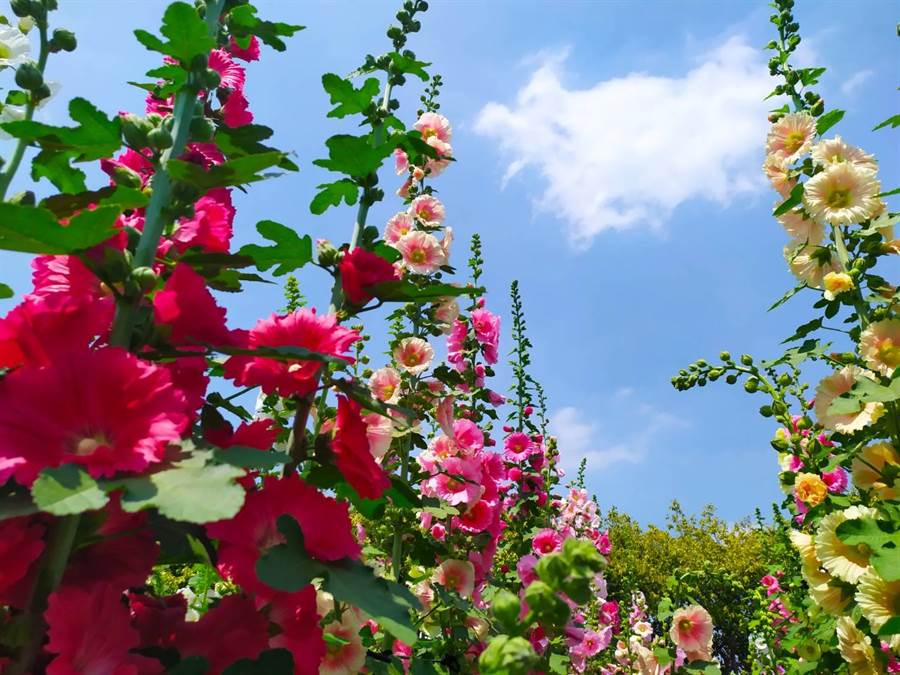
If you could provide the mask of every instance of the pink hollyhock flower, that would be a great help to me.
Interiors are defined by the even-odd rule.
[[[74,675],[78,673],[121,675],[140,675],[163,674],[163,667],[159,661],[129,652],[139,646],[139,633],[130,625],[128,611],[121,601],[121,590],[105,585],[88,591],[74,587],[61,587],[49,596],[47,609],[44,615],[49,627],[45,650],[56,655],[46,670],[47,675]]]
[[[240,46],[234,36],[230,36],[229,41],[228,50],[234,58],[242,59],[249,62],[259,60],[260,56],[260,47],[259,42],[256,36],[251,35],[248,46],[244,48]]]
[[[713,630],[712,616],[702,607],[697,605],[693,605],[676,610],[673,616],[670,637],[677,646],[684,650],[689,660],[709,660]]]
[[[393,154],[395,163],[395,171],[398,176],[408,172],[409,166],[408,154],[400,148],[396,148]]]
[[[317,612],[316,588],[310,585],[297,592],[291,593],[279,593],[273,599],[270,606],[269,619],[281,628],[281,633],[270,639],[270,647],[288,649],[294,655],[294,672],[298,675],[318,675],[319,666],[326,654],[326,645],[323,638],[323,632],[319,623],[320,617]]]
[[[447,118],[437,113],[431,112],[424,112],[413,126],[422,134],[423,140],[427,140],[433,137],[435,137],[441,141],[449,143],[452,138],[452,128]]]
[[[186,401],[186,410],[192,420],[196,417],[196,413],[204,403],[206,392],[209,382],[209,378],[206,374],[206,362],[203,356],[195,357],[181,357],[169,362],[160,363],[159,366],[168,372],[172,383],[175,388],[181,391]]]
[[[522,462],[535,452],[537,449],[535,445],[527,434],[520,432],[516,432],[509,435],[504,441],[504,458],[512,462]]]
[[[466,511],[458,516],[455,516],[452,521],[455,527],[467,533],[475,534],[486,530],[491,524],[494,518],[495,502],[488,501],[483,498],[476,502]]]
[[[206,285],[205,279],[186,264],[178,263],[163,288],[153,297],[154,318],[157,323],[166,326],[170,329],[169,340],[173,345],[196,344],[230,345],[237,341],[226,325],[226,310],[218,305]]]
[[[605,556],[611,554],[612,546],[608,532],[604,532],[594,541],[598,551]]]
[[[387,223],[384,235],[384,240],[391,244],[395,244],[408,234],[414,230],[414,222],[412,216],[406,212],[399,212],[389,219]]]
[[[116,158],[104,158],[100,160],[100,169],[114,180],[118,171],[124,169],[137,175],[141,180],[141,187],[146,187],[154,173],[153,164],[144,154],[135,151],[131,149],[127,149]]]
[[[336,466],[347,481],[361,497],[377,500],[390,485],[390,481],[384,470],[378,465],[370,451],[366,424],[360,415],[360,404],[344,396],[339,396],[334,438],[332,442],[332,450],[334,454]]]
[[[142,647],[160,647],[164,649],[174,648],[179,634],[184,624],[187,610],[187,602],[185,596],[179,593],[169,596],[159,598],[141,593],[129,592],[127,595],[132,626],[137,630],[140,636],[139,643]]]
[[[434,316],[435,320],[441,324],[440,329],[445,334],[449,334],[460,313],[460,308],[458,303],[455,298],[451,298],[445,300],[435,307]]]
[[[457,420],[453,423],[453,439],[459,449],[464,450],[463,454],[470,456],[477,454],[484,448],[484,432],[471,420],[463,419]]]
[[[544,555],[560,550],[562,543],[562,539],[556,531],[548,528],[542,530],[535,535],[532,541],[532,548],[536,555]]]
[[[241,446],[255,448],[261,450],[270,450],[277,440],[278,429],[273,420],[269,419],[258,419],[251,422],[242,422],[235,431],[230,424],[210,429],[205,432],[204,437],[211,443],[221,448],[226,448],[234,446]]]
[[[139,471],[161,460],[167,445],[179,441],[188,424],[184,395],[173,386],[166,370],[141,360],[119,348],[108,347],[97,350],[78,352],[47,367],[23,367],[0,381],[0,483],[10,476],[29,487],[42,469],[70,462],[80,464],[94,477],[109,476],[122,471]]]
[[[420,231],[414,231],[405,235],[395,244],[395,248],[401,253],[404,266],[412,272],[418,274],[431,274],[447,263],[445,252],[436,238],[431,234]]]
[[[208,170],[211,166],[220,164],[224,162],[225,158],[223,154],[215,144],[211,142],[204,143],[196,142],[192,142],[187,144],[187,150],[182,159],[199,165]],[[231,206],[230,190],[222,188],[217,188],[208,192],[207,196],[213,197],[222,203]]]
[[[196,655],[206,658],[208,675],[218,675],[234,662],[241,659],[256,659],[268,646],[268,622],[263,614],[257,611],[255,604],[250,598],[238,595],[229,595],[224,597],[197,622],[185,622],[179,631],[176,640],[176,646],[182,658]]]
[[[220,540],[219,553],[219,570],[225,576],[232,579],[246,590],[251,590],[264,596],[271,595],[273,591],[256,579],[255,565],[259,557],[272,546],[283,543],[284,538],[277,526],[278,517],[289,514],[298,522],[303,534],[305,548],[311,557],[331,562],[345,557],[358,558],[360,549],[353,536],[347,504],[324,495],[295,475],[282,479],[267,475],[262,481],[262,489],[249,492],[240,511],[234,518],[207,524],[206,529],[210,537]]]
[[[408,337],[401,340],[394,348],[392,354],[395,361],[401,369],[413,375],[419,375],[429,368],[434,357],[434,350],[427,341],[416,337]]]
[[[253,115],[248,109],[248,102],[241,90],[235,90],[230,93],[227,98],[221,109],[223,114],[223,121],[227,127],[234,128],[250,124],[254,119]]]
[[[339,638],[339,641],[326,642],[326,652],[319,668],[319,675],[356,675],[362,672],[365,665],[366,655],[366,649],[362,643],[359,633],[360,627],[348,613],[343,616],[340,622],[335,621],[327,625],[324,630],[325,634]]]
[[[378,284],[398,279],[394,266],[384,258],[376,254],[361,248],[357,248],[352,251],[345,253],[340,263],[339,268],[344,295],[350,303],[362,306],[374,297],[370,289]]]
[[[217,72],[221,79],[219,87],[235,90],[243,90],[245,83],[245,71],[242,66],[234,62],[232,55],[221,49],[215,49],[210,52],[208,62],[208,67]]]
[[[601,605],[599,613],[599,620],[602,626],[611,626],[617,632],[620,624],[619,607],[618,603],[615,601],[607,601]]]
[[[250,349],[265,347],[301,347],[311,351],[336,357],[352,363],[353,359],[345,354],[351,345],[360,338],[358,332],[338,325],[335,315],[319,315],[313,310],[304,308],[283,316],[273,314],[270,318],[259,321],[249,333],[246,346]],[[283,396],[306,395],[313,391],[316,385],[316,376],[321,366],[317,361],[294,359],[284,361],[260,356],[238,355],[228,359],[224,366],[224,375],[240,386],[260,386],[265,393],[276,392]]]
[[[177,228],[172,237],[178,251],[183,252],[192,247],[200,247],[204,252],[228,253],[233,230],[234,211],[229,193],[223,189],[217,189],[209,192],[195,203],[193,217],[181,219]]]
[[[0,604],[20,607],[27,603],[28,590],[22,582],[28,579],[33,564],[44,550],[43,536],[46,527],[36,519],[28,517],[20,517],[0,521]]]
[[[475,309],[471,314],[471,320],[475,335],[477,341],[484,346],[484,350],[485,360],[491,364],[496,363],[498,357],[497,350],[499,341],[500,329],[500,318],[483,308]]]
[[[590,630],[585,630],[580,646],[582,652],[585,656],[590,657],[594,656],[608,647],[611,641],[612,635],[612,628],[608,626],[598,632]]]
[[[528,586],[529,585],[538,578],[536,573],[534,572],[534,568],[538,561],[537,557],[531,554],[528,554],[521,557],[517,563],[516,570],[519,578],[524,586]]]
[[[465,370],[465,357],[464,352],[466,339],[468,335],[468,326],[464,321],[456,319],[446,341],[448,350],[447,359],[459,372]]]
[[[395,403],[399,399],[401,378],[399,372],[393,368],[389,367],[384,367],[375,371],[369,379],[369,387],[373,395],[379,400],[388,403]]]
[[[366,427],[366,434],[369,445],[369,451],[374,458],[379,461],[384,457],[390,447],[393,437],[394,426],[391,418],[383,416],[377,413],[372,413],[363,417]]]
[[[439,226],[445,220],[445,208],[441,201],[429,194],[424,194],[415,198],[412,202],[409,209],[410,214],[427,226],[433,228]]]
[[[485,488],[481,485],[482,475],[481,467],[474,462],[456,457],[450,457],[443,461],[441,468],[442,472],[431,477],[425,485],[431,493],[451,505],[472,504],[481,497]]]
[[[767,590],[767,595],[772,595],[781,591],[778,579],[772,575],[766,575],[761,578],[760,582]]]
[[[842,467],[839,466],[831,471],[823,472],[821,477],[827,488],[828,492],[835,494],[841,494],[845,492],[848,486],[849,479],[847,471]]]
[[[92,303],[104,300],[111,303],[112,298],[109,290],[76,256],[38,256],[32,259],[32,279],[34,287],[33,295],[41,297],[57,294],[62,294],[81,303]]]
[[[474,588],[475,571],[472,562],[455,559],[449,559],[442,562],[434,572],[433,581],[438,584],[457,593],[464,598],[471,598]]]
[[[95,337],[108,332],[112,317],[113,305],[107,302],[80,302],[60,294],[42,296],[28,295],[0,321],[0,367],[13,368],[25,365],[45,366],[50,365],[72,349],[86,349]]]

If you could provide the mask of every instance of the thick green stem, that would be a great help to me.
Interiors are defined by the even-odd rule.
[[[392,565],[395,578],[397,582],[402,582],[403,568],[402,564],[403,560],[403,533],[401,528],[398,523],[394,533],[392,549]],[[408,479],[409,466],[410,444],[409,436],[405,436],[400,445],[401,477],[405,484]]]
[[[12,155],[6,167],[0,174],[0,202],[4,199],[11,183],[21,163],[28,143],[23,139],[18,139]],[[40,43],[39,59],[37,65],[39,72],[43,75],[49,53],[49,44],[47,34],[47,24],[46,18],[38,24]],[[29,121],[33,118],[36,107],[33,93],[26,106],[24,120]]]

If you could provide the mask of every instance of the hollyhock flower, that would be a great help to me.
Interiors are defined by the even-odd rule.
[[[524,587],[529,585],[538,578],[536,573],[534,572],[534,568],[538,561],[538,559],[535,555],[527,554],[520,558],[516,566],[517,574]]]
[[[562,539],[556,531],[551,529],[543,529],[535,535],[532,541],[532,549],[536,554],[542,556],[560,550],[562,543]]]
[[[821,477],[829,492],[833,494],[841,494],[846,491],[848,484],[848,476],[847,472],[844,468],[839,466],[831,471],[823,472]]]
[[[617,631],[620,623],[619,608],[617,601],[607,601],[602,604],[599,611],[599,620],[602,625],[612,627]]]
[[[317,594],[314,586],[310,585],[297,592],[291,593],[278,593],[270,603],[269,619],[281,628],[281,633],[270,639],[269,645],[273,648],[286,648],[294,655],[294,672],[298,675],[318,675],[319,667],[326,653],[326,645],[323,638],[323,632],[319,623],[320,617],[317,611]]]
[[[766,588],[768,596],[770,596],[781,591],[778,579],[772,575],[766,575],[762,577],[760,582],[762,586]]]
[[[142,593],[128,592],[128,598],[131,623],[140,635],[139,644],[144,647],[174,648],[179,633],[185,622],[185,617],[188,610],[186,598],[180,593],[159,598]]]
[[[369,449],[366,424],[360,415],[360,404],[344,396],[339,396],[335,432],[332,445],[336,466],[347,481],[361,497],[377,500],[390,485],[390,481],[384,470],[378,465]]]
[[[522,462],[539,450],[527,434],[520,432],[516,432],[509,435],[504,441],[504,458],[509,461],[514,462]]]
[[[476,339],[483,347],[483,352],[485,360],[488,364],[493,364],[497,362],[498,358],[498,347],[500,327],[500,318],[483,308],[475,309],[471,314],[471,319]]]
[[[702,607],[697,605],[693,605],[676,610],[673,616],[670,637],[675,644],[686,652],[690,660],[697,660],[697,656],[691,657],[692,654],[700,655],[706,661],[710,652],[713,630],[712,616]]]
[[[0,27],[0,67],[4,67],[15,68],[29,60],[30,50],[30,43],[26,35],[16,27],[8,24],[2,24]]]
[[[95,337],[108,332],[113,313],[113,303],[101,302],[84,303],[60,294],[42,296],[28,295],[0,321],[0,367],[15,368],[23,365],[46,366],[61,358],[71,349],[86,349]]]
[[[393,154],[395,163],[395,171],[398,176],[407,173],[409,169],[409,162],[407,153],[401,148],[395,149]]]
[[[373,395],[379,400],[388,403],[395,403],[399,400],[401,379],[398,371],[390,367],[384,367],[375,371],[369,379],[369,387]]]
[[[414,125],[414,128],[422,134],[422,138],[427,141],[430,138],[435,137],[444,142],[450,142],[452,138],[452,128],[447,118],[437,113],[431,112],[426,112],[422,114]]]
[[[243,92],[239,90],[235,90],[230,93],[227,98],[221,109],[223,114],[223,120],[226,126],[233,128],[240,127],[252,123],[254,118],[252,113],[248,109],[248,102]]]
[[[403,265],[412,272],[418,274],[430,274],[447,263],[445,252],[436,238],[431,234],[420,231],[413,231],[402,237],[395,245],[402,256]]]
[[[612,550],[612,544],[608,532],[603,532],[594,542],[597,549],[602,555],[608,556]]]
[[[419,375],[429,368],[434,357],[434,350],[427,341],[416,337],[408,337],[399,341],[392,351],[392,355],[399,368],[412,375]]]
[[[844,661],[849,664],[851,674],[874,675],[879,672],[879,667],[875,657],[870,637],[862,632],[856,625],[854,620],[849,616],[840,616],[837,621],[836,631],[839,651]]]
[[[865,361],[867,366],[887,377],[891,377],[900,363],[900,319],[892,318],[871,323],[861,334],[859,342],[860,354]]]
[[[809,114],[804,112],[786,114],[773,124],[769,130],[766,145],[766,153],[771,154],[782,153],[787,162],[793,162],[809,151],[816,134],[816,119]]]
[[[339,266],[343,291],[349,302],[356,305],[363,305],[374,297],[370,289],[378,284],[397,279],[396,270],[390,262],[376,254],[358,247],[352,251],[345,253]]]
[[[33,564],[44,550],[43,536],[45,531],[45,525],[30,517],[20,517],[0,521],[0,604],[19,607],[26,602],[27,590],[20,584],[27,576]]]
[[[483,431],[473,422],[467,419],[462,419],[453,421],[452,431],[453,433],[453,440],[464,456],[472,456],[478,453],[483,449],[485,440]]]
[[[256,659],[268,646],[268,622],[263,614],[258,612],[254,602],[250,598],[238,595],[229,595],[224,597],[198,621],[185,623],[177,635],[176,646],[182,658],[190,656],[202,656],[207,662],[207,674],[218,675],[238,659]]]
[[[112,675],[139,675],[162,674],[163,668],[159,661],[131,653],[129,651],[139,646],[139,633],[130,625],[128,611],[121,601],[121,590],[107,584],[88,591],[75,587],[61,587],[49,596],[47,609],[44,615],[48,625],[48,641],[45,650],[56,655],[46,670],[47,675],[74,675],[78,673]]]
[[[435,307],[434,316],[435,320],[439,322],[441,331],[446,335],[450,332],[460,313],[459,304],[455,298],[448,298]]]
[[[881,191],[880,183],[874,172],[862,169],[848,161],[828,166],[825,170],[809,179],[805,185],[803,199],[805,209],[814,217],[836,225],[857,223],[865,221],[877,214],[881,208],[881,200],[877,196]]]
[[[852,413],[833,414],[828,412],[830,406],[834,399],[851,390],[856,380],[862,376],[874,380],[874,376],[871,372],[852,365],[848,365],[830,376],[823,379],[817,387],[816,392],[814,411],[819,422],[827,429],[833,429],[842,433],[850,433],[860,430],[878,419],[884,412],[884,405],[879,402],[868,402],[856,412]]]
[[[888,582],[881,578],[874,569],[870,568],[859,578],[855,599],[861,610],[863,615],[869,622],[873,633],[877,633],[886,622],[896,615],[896,609],[900,604],[900,581],[894,581]],[[891,635],[889,645],[894,649],[900,649],[900,635]]]
[[[653,627],[649,622],[642,620],[634,623],[632,627],[634,634],[645,640],[653,636]]]
[[[109,476],[121,471],[139,471],[162,459],[166,444],[179,441],[188,423],[184,396],[172,386],[168,373],[162,368],[142,361],[122,349],[109,348],[75,353],[46,368],[27,367],[17,370],[0,382],[0,482],[11,476],[24,485],[30,486],[42,469],[69,462],[82,464],[93,477]],[[54,415],[43,414],[51,408]]]
[[[157,365],[167,371],[174,387],[181,392],[185,399],[186,403],[185,409],[191,419],[195,419],[196,413],[205,402],[206,391],[209,384],[209,378],[206,374],[206,362],[204,356],[181,357]]]
[[[435,571],[432,580],[436,583],[446,588],[454,591],[462,597],[467,598],[471,597],[474,590],[475,573],[473,564],[467,560],[449,559],[442,562]]]
[[[422,194],[414,199],[410,205],[409,209],[409,213],[428,227],[433,228],[437,227],[442,224],[445,218],[445,208],[441,201],[429,194]]]
[[[800,242],[805,242],[812,245],[817,245],[821,243],[824,237],[824,226],[818,221],[809,217],[803,210],[795,209],[786,212],[776,218],[791,237]]]
[[[808,473],[798,473],[795,478],[794,491],[797,498],[801,501],[810,506],[817,506],[823,502],[827,494],[827,487],[823,480],[816,474]]]
[[[878,167],[877,162],[873,156],[856,147],[845,143],[838,134],[832,139],[823,139],[812,147],[811,155],[815,164],[822,166],[843,162],[848,162],[864,170],[876,171]]]
[[[394,426],[391,418],[376,413],[372,413],[363,417],[366,427],[366,434],[369,445],[369,451],[374,458],[379,461],[384,457],[390,447],[393,437]]]
[[[234,36],[229,36],[229,41],[228,50],[233,57],[249,62],[259,60],[260,56],[260,47],[258,39],[255,35],[251,35],[248,44],[246,48],[240,46]]]
[[[250,349],[265,347],[301,347],[314,352],[328,355],[352,362],[352,357],[345,355],[350,346],[360,338],[358,332],[338,325],[335,315],[318,315],[314,310],[303,308],[283,316],[273,314],[270,318],[260,320],[248,334],[246,347]],[[306,395],[315,390],[317,374],[322,364],[311,360],[292,359],[285,361],[259,356],[239,355],[230,357],[224,364],[224,375],[240,386],[260,386],[266,394],[276,392],[283,396]]]
[[[454,526],[463,531],[471,534],[475,534],[486,530],[491,524],[494,518],[495,502],[488,501],[483,498],[476,502],[465,512],[453,518],[453,522]]]
[[[384,240],[392,245],[397,243],[405,236],[414,230],[415,224],[411,215],[406,212],[399,212],[388,220],[384,234]]]
[[[441,468],[442,472],[435,475],[428,479],[424,486],[430,493],[451,505],[472,504],[480,498],[484,492],[484,488],[481,483],[482,479],[482,473],[481,468],[477,463],[456,457],[450,457],[443,461]]]
[[[770,181],[771,185],[782,197],[786,199],[797,182],[797,178],[791,175],[790,163],[786,160],[784,155],[779,153],[767,155],[763,167],[764,172]]]
[[[807,244],[803,241],[795,240],[784,246],[783,253],[791,271],[798,279],[813,288],[822,288],[824,278],[827,273],[840,271],[839,263],[834,257],[830,249]]]
[[[456,320],[454,323],[447,340],[447,359],[457,370],[461,371],[465,370],[464,356],[465,342],[468,335],[468,325],[463,320]]]
[[[837,296],[855,287],[852,277],[848,274],[843,272],[829,272],[823,277],[824,295],[825,299],[831,301],[835,300]]]
[[[853,461],[851,468],[854,486],[862,490],[874,490],[880,498],[887,500],[896,498],[898,491],[895,482],[886,482],[885,473],[885,468],[900,466],[900,456],[890,443],[884,442],[878,442],[865,446]]]
[[[116,174],[123,169],[139,177],[141,181],[142,188],[147,186],[154,173],[154,168],[152,163],[146,155],[129,148],[124,151],[116,158],[104,158],[100,160],[100,169],[115,181]],[[149,148],[143,152],[150,154]]]
[[[102,283],[76,256],[38,256],[32,259],[32,279],[34,287],[33,295],[41,297],[56,294],[62,294],[72,299],[86,303],[93,303],[104,299],[113,300],[110,291]]]
[[[261,450],[270,450],[275,443],[278,435],[278,428],[272,419],[258,419],[251,422],[242,422],[235,431],[230,424],[206,430],[204,437],[211,443],[221,448],[228,448],[234,446],[239,446],[255,448]]]
[[[220,77],[220,87],[236,90],[243,90],[245,83],[245,71],[242,66],[234,62],[231,54],[221,49],[215,49],[210,51],[208,61],[208,67],[218,73]]]
[[[848,520],[864,518],[874,518],[878,515],[874,509],[863,506],[852,506],[847,509],[830,513],[820,521],[819,529],[815,537],[815,554],[822,567],[831,574],[851,584],[857,583],[859,579],[868,567],[869,561],[869,552],[843,542],[839,538],[836,531],[839,525]]]
[[[221,253],[228,253],[233,230],[234,209],[227,190],[217,189],[209,192],[195,203],[193,216],[189,218],[182,218],[171,238],[179,251],[183,252],[192,247],[200,247],[204,252]]]
[[[352,613],[346,612],[341,615],[341,621],[335,621],[325,626],[324,633],[339,639],[331,641],[326,641],[326,650],[318,671],[320,675],[356,675],[362,671],[366,660],[366,649],[363,645],[359,634],[360,626],[354,619]]]
[[[154,318],[157,323],[170,328],[169,339],[173,345],[196,344],[230,345],[235,343],[235,338],[226,326],[226,310],[218,305],[206,285],[206,281],[190,265],[178,263],[165,285],[153,298]]]
[[[331,562],[345,557],[358,558],[360,549],[353,536],[347,504],[324,495],[295,475],[282,479],[267,475],[262,481],[262,489],[249,492],[240,511],[234,518],[207,524],[206,529],[210,537],[219,540],[219,571],[243,587],[264,596],[270,596],[273,591],[257,580],[255,566],[258,559],[266,550],[285,541],[277,526],[278,517],[289,514],[297,521],[303,534],[305,548],[311,557]]]

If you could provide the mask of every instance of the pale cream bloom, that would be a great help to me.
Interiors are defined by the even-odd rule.
[[[816,120],[807,113],[791,113],[785,115],[772,125],[767,136],[766,150],[768,154],[782,153],[787,161],[792,162],[798,159],[809,150],[816,134]]]
[[[392,354],[399,368],[411,374],[416,375],[420,374],[429,368],[434,358],[434,351],[428,342],[420,338],[410,337],[401,340],[394,349]]]
[[[797,182],[797,179],[791,175],[790,164],[782,153],[768,154],[763,165],[763,170],[770,182],[772,186],[782,197],[786,199]]]
[[[835,577],[852,584],[856,583],[869,566],[869,551],[842,542],[839,538],[836,531],[839,525],[848,520],[864,518],[873,518],[878,514],[874,509],[862,506],[852,506],[847,509],[829,514],[821,520],[818,531],[815,537],[815,547],[816,555],[822,566]]]
[[[857,378],[862,377],[874,379],[874,375],[869,371],[849,364],[830,376],[823,379],[817,387],[816,392],[814,411],[818,420],[824,427],[844,433],[851,433],[857,431],[874,422],[884,414],[884,404],[879,402],[869,402],[859,408],[856,412],[831,414],[828,410],[834,399],[851,390]]]
[[[871,567],[860,577],[855,598],[864,616],[869,622],[873,632],[877,633],[888,620],[900,613],[900,581],[887,582],[878,575]],[[893,635],[889,641],[892,649],[900,649],[900,635]]]
[[[776,218],[791,237],[801,242],[806,242],[809,244],[820,244],[824,238],[824,226],[818,221],[811,218],[801,210],[795,209],[786,212]]]
[[[829,272],[823,278],[823,283],[825,291],[824,294],[825,299],[831,301],[835,300],[837,296],[845,292],[854,288],[854,283],[852,277],[848,274],[844,272]]]
[[[793,545],[797,549],[801,559],[801,574],[809,587],[809,592],[811,599],[830,615],[839,616],[851,600],[850,596],[845,596],[840,588],[830,584],[832,577],[827,573],[821,570],[821,564],[816,556],[815,541],[811,535],[797,530],[791,530],[789,536]]]
[[[28,38],[18,28],[5,24],[0,24],[0,67],[15,67],[29,60],[30,48],[30,44]]]
[[[892,318],[870,324],[860,335],[860,352],[867,365],[884,376],[891,377],[896,369],[900,364],[900,319]]]
[[[851,469],[853,482],[857,488],[875,490],[881,499],[895,499],[899,493],[895,482],[892,486],[885,482],[882,472],[886,466],[895,466],[900,465],[900,456],[888,442],[879,442],[865,446],[853,461]]]
[[[862,633],[857,627],[850,616],[841,616],[837,622],[837,633],[839,648],[842,657],[849,665],[849,670],[852,675],[877,675],[881,673],[881,669],[877,666],[870,637]]]
[[[841,270],[839,264],[830,249],[809,244],[801,240],[795,240],[788,243],[784,248],[784,256],[792,273],[801,281],[813,288],[822,288],[824,276],[829,272]]]
[[[845,143],[838,134],[832,139],[824,139],[814,145],[811,151],[813,161],[818,165],[823,166],[843,162],[849,162],[863,169],[874,171],[878,170],[878,165],[873,155],[868,154],[859,148]]]
[[[836,225],[858,223],[868,220],[877,214],[881,207],[881,201],[877,196],[881,190],[880,183],[874,172],[860,168],[848,162],[830,165],[807,181],[805,185],[803,199],[806,210],[814,217]]]

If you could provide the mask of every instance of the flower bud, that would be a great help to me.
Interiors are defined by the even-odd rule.
[[[163,125],[153,130],[147,135],[147,139],[149,146],[157,150],[163,150],[171,147],[173,143],[173,139],[171,134]]]
[[[134,114],[129,113],[121,117],[121,127],[124,138],[127,144],[136,149],[140,149],[146,147],[148,143],[148,135],[154,128],[150,122]]]
[[[15,78],[16,84],[23,89],[30,91],[34,91],[43,85],[43,76],[37,64],[30,61],[28,61],[19,65],[16,71]]]
[[[11,0],[10,4],[12,12],[18,17],[30,17],[32,10],[32,0]]]
[[[27,34],[33,28],[34,24],[34,20],[30,16],[26,16],[19,19],[18,23],[17,21],[18,28],[23,34]]]
[[[112,177],[116,185],[136,189],[142,188],[142,178],[135,170],[123,165],[112,167]]]
[[[158,280],[158,276],[152,268],[148,267],[137,267],[132,272],[132,277],[135,281],[138,287],[143,293],[147,293],[153,290],[156,286]]]
[[[204,74],[203,81],[206,89],[211,90],[217,89],[221,83],[221,76],[217,71],[211,68],[207,68]]]
[[[38,87],[32,91],[32,97],[35,103],[37,103],[50,97],[52,93],[49,87],[45,82]]]
[[[205,117],[196,117],[191,120],[190,127],[190,135],[193,140],[200,141],[208,141],[212,139],[215,133],[215,124],[209,119]]]
[[[320,265],[328,267],[337,264],[339,257],[339,251],[327,240],[321,239],[316,242],[317,259]]]
[[[50,47],[51,51],[62,51],[71,52],[75,50],[77,46],[77,40],[73,32],[62,28],[54,29],[50,43]]]
[[[756,378],[749,378],[744,384],[744,388],[747,393],[753,393],[757,391],[759,382]]]
[[[505,589],[501,589],[494,597],[491,604],[491,608],[494,615],[503,626],[510,629],[518,625],[518,617],[520,609],[520,602],[518,596]]]
[[[742,364],[746,366],[749,366],[753,364],[753,357],[748,354],[743,354],[740,359]]]

